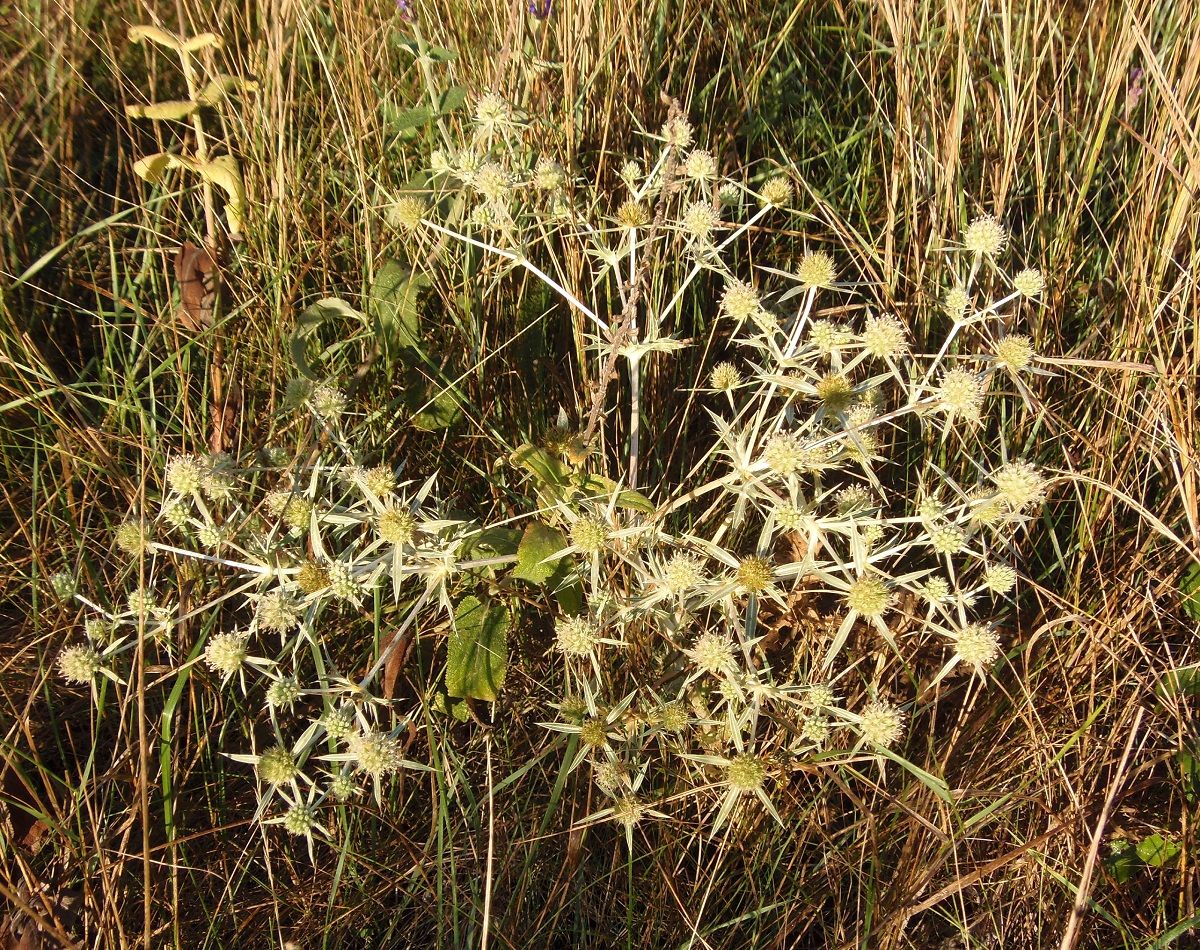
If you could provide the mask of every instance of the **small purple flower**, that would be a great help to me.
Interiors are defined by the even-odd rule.
[[[552,10],[552,4],[553,0],[529,0],[528,7],[529,14],[536,19],[542,21],[546,20],[550,17]]]
[[[396,0],[396,9],[401,18],[406,22],[411,22],[414,17],[413,0]]]

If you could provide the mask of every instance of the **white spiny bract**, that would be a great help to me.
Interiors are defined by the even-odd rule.
[[[384,401],[342,379],[294,382],[283,404],[300,439],[265,470],[256,459],[200,456],[180,446],[163,468],[154,524],[122,531],[122,550],[137,554],[147,588],[113,595],[88,626],[92,642],[67,648],[58,668],[75,685],[130,670],[125,642],[153,626],[158,662],[184,667],[195,641],[173,643],[172,609],[156,606],[170,564],[195,565],[213,610],[209,636],[199,660],[204,688],[242,693],[226,705],[261,718],[228,735],[274,734],[262,757],[232,754],[291,808],[262,812],[290,833],[312,837],[325,796],[349,804],[422,756],[431,717],[475,712],[450,692],[449,640],[471,626],[455,614],[468,598],[520,611],[521,661],[546,665],[522,673],[545,692],[546,741],[574,749],[570,769],[588,764],[610,806],[597,813],[627,829],[659,815],[652,803],[697,798],[712,830],[756,807],[778,819],[770,798],[790,776],[786,763],[831,751],[886,763],[927,708],[911,696],[912,669],[946,660],[942,675],[984,676],[1001,656],[1020,649],[1020,635],[997,622],[1019,589],[1017,545],[1050,487],[1046,474],[1002,440],[1041,366],[1019,321],[1046,292],[1040,272],[1000,268],[1011,239],[1000,220],[985,215],[946,242],[945,268],[911,303],[872,297],[872,262],[831,244],[790,261],[790,270],[751,265],[742,250],[762,230],[791,228],[792,183],[780,174],[748,183],[719,178],[720,166],[681,111],[646,124],[645,151],[601,174],[573,168],[499,93],[484,91],[462,136],[431,156],[427,195],[383,195],[396,236],[451,279],[513,267],[543,284],[554,304],[538,311],[577,330],[584,380],[619,380],[600,394],[592,432],[584,433],[590,391],[561,401],[585,409],[575,430],[563,410],[542,441],[484,467],[507,508],[497,513],[460,488],[461,459],[445,459],[456,480],[454,508],[438,499],[438,478],[369,444],[367,422]],[[695,334],[678,316],[695,312],[712,322],[711,359],[682,384],[693,418],[651,419],[654,402],[630,403],[645,365],[665,369]],[[392,650],[413,636],[433,660],[404,667],[404,708],[382,686]],[[615,338],[629,276],[645,266],[631,338]],[[526,372],[499,347],[491,371]],[[678,363],[655,378],[654,400],[661,400]],[[940,339],[916,339],[924,326],[947,327]],[[303,783],[309,800],[286,798]]]

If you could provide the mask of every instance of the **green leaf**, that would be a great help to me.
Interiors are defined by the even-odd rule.
[[[639,492],[629,489],[622,489],[617,496],[617,505],[622,508],[635,510],[648,514],[654,514],[657,509],[651,500]],[[584,492],[590,495],[611,496],[617,488],[617,483],[601,475],[589,474],[582,479],[581,486]]]
[[[430,283],[428,276],[416,273],[396,260],[388,260],[379,268],[368,294],[368,311],[375,318],[378,331],[388,353],[395,355],[401,347],[418,345],[420,333],[419,295]]]
[[[307,307],[298,317],[289,342],[289,348],[293,361],[302,375],[313,380],[321,378],[313,369],[307,358],[308,343],[320,327],[329,320],[349,318],[361,321],[365,320],[365,316],[340,298],[330,297],[321,299]]]
[[[1182,597],[1181,606],[1184,611],[1191,619],[1200,621],[1200,564],[1193,564],[1180,581],[1180,592]]]
[[[1118,884],[1125,884],[1134,877],[1142,866],[1142,862],[1138,855],[1137,850],[1131,842],[1122,839],[1112,843],[1110,853],[1104,857],[1103,862],[1108,873]]]
[[[488,607],[475,596],[468,596],[460,602],[455,612],[453,630],[449,639],[446,672],[446,688],[449,696],[494,701],[504,681],[507,665],[507,633],[512,621],[507,607],[497,604]]]
[[[568,543],[564,534],[558,529],[538,521],[532,521],[527,527],[517,549],[518,561],[512,573],[512,577],[540,585],[546,584],[556,574],[562,572],[564,568],[563,559],[549,562],[545,560],[567,547]]]
[[[466,103],[467,95],[466,90],[460,86],[452,86],[441,94],[439,98],[438,105],[439,113],[444,115],[452,112],[462,107]]]
[[[1182,748],[1175,753],[1175,759],[1180,768],[1182,785],[1186,800],[1194,805],[1200,795],[1200,746],[1192,745],[1190,747]]]
[[[141,105],[129,105],[124,109],[128,118],[142,118],[154,120],[182,120],[197,112],[201,107],[201,103],[188,100],[179,100],[153,103]]]
[[[259,83],[255,80],[222,74],[206,84],[197,94],[196,99],[197,103],[205,107],[214,107],[235,92],[251,92],[259,90]]]
[[[393,132],[399,134],[411,131],[427,124],[433,117],[430,108],[426,106],[418,106],[391,112],[388,118]]]
[[[1177,696],[1194,696],[1200,694],[1200,664],[1166,671],[1159,680],[1155,687],[1155,693],[1161,699],[1165,700]]]
[[[412,418],[413,425],[424,431],[439,431],[450,427],[461,420],[463,413],[457,398],[451,389],[442,386],[435,380],[430,380],[413,371],[409,378],[414,380],[412,392],[426,396]]]
[[[541,488],[554,489],[566,486],[569,482],[570,474],[565,464],[542,449],[527,442],[516,449],[510,456],[510,462],[525,469],[533,475]]]
[[[1140,841],[1137,846],[1137,854],[1145,864],[1151,867],[1162,867],[1171,862],[1180,852],[1180,846],[1175,842],[1158,834],[1154,834]]]

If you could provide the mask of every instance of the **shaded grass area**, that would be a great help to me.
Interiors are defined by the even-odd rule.
[[[278,394],[292,371],[286,341],[297,312],[322,295],[358,300],[397,245],[376,214],[384,195],[423,168],[437,136],[409,138],[389,126],[389,109],[421,101],[422,80],[391,35],[402,27],[390,7],[183,5],[184,31],[212,28],[227,36],[226,68],[262,83],[221,130],[246,168],[254,221],[228,263],[226,322],[193,336],[173,316],[171,253],[204,230],[199,193],[151,193],[131,175],[133,158],[171,143],[123,117],[125,104],[180,95],[180,78],[123,37],[144,11],[85,4],[8,7],[0,87],[13,107],[0,135],[4,204],[0,373],[3,540],[3,705],[4,897],[65,928],[73,893],[93,938],[185,944],[467,946],[482,940],[489,840],[493,847],[489,940],[503,946],[1046,946],[1061,940],[1076,901],[1086,903],[1080,946],[1185,946],[1194,915],[1193,781],[1175,755],[1194,741],[1188,693],[1154,694],[1168,672],[1193,662],[1194,623],[1178,611],[1178,575],[1197,546],[1195,268],[1199,25],[1184,6],[945,3],[807,4],[660,2],[602,5],[565,2],[539,27],[512,4],[447,4],[433,40],[458,52],[454,79],[473,93],[503,87],[544,131],[548,148],[613,183],[638,131],[662,124],[661,93],[681,98],[724,167],[791,171],[804,215],[753,236],[739,252],[747,268],[822,246],[927,339],[937,335],[943,243],[979,210],[1002,212],[1023,257],[1048,275],[1048,302],[1027,325],[1040,352],[1064,359],[1033,391],[1041,412],[1015,419],[1008,439],[1062,474],[1026,570],[1035,581],[1012,623],[1021,647],[987,688],[945,683],[912,723],[904,754],[955,790],[948,805],[911,777],[799,762],[776,800],[787,827],[753,815],[729,839],[706,839],[701,812],[638,827],[632,858],[617,831],[572,824],[596,808],[587,778],[562,770],[574,752],[537,726],[560,687],[544,655],[548,622],[534,608],[515,635],[514,669],[490,730],[437,718],[412,746],[440,769],[343,809],[338,842],[309,855],[256,831],[254,788],[220,753],[239,746],[237,698],[205,674],[152,670],[142,709],[124,692],[107,718],[53,677],[52,658],[81,620],[50,597],[47,578],[68,568],[95,591],[128,585],[110,557],[111,528],[144,506],[168,453],[208,445],[212,434],[211,366],[220,341],[225,381],[239,388],[230,443],[249,450],[281,434]],[[352,346],[356,398],[378,458],[420,473],[442,469],[443,494],[479,514],[512,515],[529,504],[517,477],[495,461],[552,426],[561,406],[574,422],[586,414],[588,373],[570,316],[521,278],[480,260],[474,272],[432,287],[424,319],[445,350],[467,352],[465,423],[435,434],[414,429],[396,370],[365,336]],[[712,432],[692,393],[722,347],[712,283],[680,307],[680,332],[698,346],[647,366],[645,437],[676,446],[649,456],[648,481],[677,478],[708,451]],[[1143,864],[1124,882],[1104,860],[1117,839],[1139,844],[1157,833],[1182,850],[1161,868]],[[407,700],[421,698],[443,660],[419,651],[404,675]],[[368,659],[384,621],[345,630],[347,666]],[[215,581],[180,573],[178,599],[200,604]],[[626,426],[614,412],[604,430],[608,457],[619,465]],[[180,632],[186,658],[218,617]],[[564,247],[561,275],[574,286],[585,266]],[[160,6],[162,23],[180,27],[175,5]],[[797,633],[794,655],[817,648]]]

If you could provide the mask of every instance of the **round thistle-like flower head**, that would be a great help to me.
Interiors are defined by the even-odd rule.
[[[327,710],[320,719],[320,725],[324,728],[327,735],[334,740],[341,740],[355,734],[357,729],[353,707],[346,705],[338,708]]]
[[[268,511],[292,530],[303,531],[308,529],[314,507],[313,502],[302,496],[286,490],[276,490],[267,494],[264,501]]]
[[[1046,286],[1041,271],[1032,267],[1020,271],[1013,280],[1013,288],[1023,296],[1029,298],[1035,297],[1041,294]]]
[[[1000,648],[999,638],[996,633],[981,624],[970,624],[960,631],[956,639],[956,656],[964,662],[974,667],[977,671],[982,672],[991,666],[999,656]]]
[[[1002,250],[1007,240],[1007,232],[997,218],[989,213],[974,219],[968,226],[964,234],[963,242],[966,249],[975,254],[994,257]]]
[[[634,795],[624,795],[613,804],[612,816],[614,821],[626,828],[631,828],[643,818],[647,809]]]
[[[296,575],[297,586],[306,594],[312,594],[327,588],[330,582],[330,577],[328,571],[324,565],[310,558],[302,565]]]
[[[843,375],[839,373],[828,373],[816,382],[815,387],[817,395],[829,410],[835,412],[843,411],[849,407],[854,395],[850,381]]]
[[[704,572],[703,565],[699,558],[683,554],[676,554],[667,561],[663,568],[663,585],[671,594],[680,594],[699,586],[704,580]]]
[[[351,565],[342,561],[332,561],[328,567],[328,580],[330,591],[336,599],[354,603],[358,602],[362,589],[354,576]]]
[[[286,677],[273,681],[266,691],[266,701],[269,707],[286,709],[292,707],[299,698],[301,693],[301,687],[296,677]]]
[[[679,702],[672,702],[662,705],[656,712],[656,722],[664,731],[672,733],[682,733],[688,729],[690,722],[690,717],[684,704]]]
[[[733,643],[729,637],[712,632],[705,632],[697,638],[692,649],[683,651],[702,672],[718,676],[728,674],[736,669]]]
[[[793,195],[793,189],[790,181],[786,176],[780,175],[768,179],[763,185],[760,193],[763,204],[775,207],[785,207],[791,202]]]
[[[426,209],[425,203],[418,197],[407,195],[401,197],[388,209],[387,220],[390,225],[405,233],[410,233],[418,229],[421,225]]]
[[[502,96],[495,92],[488,92],[480,97],[475,103],[474,118],[477,127],[482,134],[488,137],[493,135],[498,131],[502,131],[513,123],[514,115],[510,103]]]
[[[84,629],[85,635],[89,641],[103,645],[113,642],[117,629],[114,623],[100,618],[88,618],[85,622]]]
[[[290,782],[300,774],[294,755],[290,750],[280,744],[269,749],[261,755],[257,764],[257,773],[260,779],[270,785],[280,785]]]
[[[851,485],[839,490],[834,497],[836,511],[840,515],[851,515],[866,510],[871,506],[872,500],[870,492],[861,485]]]
[[[713,389],[724,392],[729,392],[737,388],[742,380],[740,372],[732,363],[723,362],[718,364],[713,368],[710,378],[710,384]]]
[[[599,633],[595,626],[587,617],[560,617],[555,624],[557,650],[569,656],[584,657],[590,655],[598,643]]]
[[[760,756],[748,753],[743,753],[734,757],[725,768],[725,782],[733,789],[739,792],[753,792],[762,788],[767,776],[767,768],[765,760]]]
[[[376,526],[379,537],[386,542],[396,544],[410,544],[413,540],[417,523],[415,517],[408,509],[393,507],[387,509],[378,516]]]
[[[152,614],[157,608],[157,601],[153,593],[145,587],[139,587],[131,591],[127,597],[127,609],[137,618],[145,618]]]
[[[817,746],[823,746],[832,732],[832,725],[826,717],[819,715],[811,715],[805,717],[801,725],[801,737]]]
[[[608,745],[608,725],[604,719],[596,717],[588,717],[582,724],[580,728],[580,743],[587,748],[601,748]]]
[[[582,552],[586,554],[595,554],[603,550],[609,535],[608,525],[600,518],[592,516],[584,516],[576,520],[572,525],[570,531],[571,542]]]
[[[735,208],[740,205],[742,197],[742,192],[740,187],[736,182],[727,180],[721,183],[718,188],[718,202],[723,207],[731,207]]]
[[[351,776],[347,774],[340,773],[332,777],[329,787],[329,792],[337,801],[342,802],[346,801],[353,797],[357,791],[357,786]]]
[[[972,422],[980,421],[984,390],[983,380],[976,374],[964,369],[956,368],[946,373],[936,393],[942,410],[951,418],[960,417]]]
[[[1017,572],[1009,565],[989,565],[985,570],[983,580],[985,586],[991,591],[1002,594],[1007,593],[1015,587],[1017,580]]]
[[[813,708],[818,710],[833,707],[836,701],[836,698],[832,688],[825,684],[818,684],[809,688],[807,695],[807,701]]]
[[[1021,512],[1039,507],[1045,498],[1046,481],[1038,468],[1029,462],[1008,462],[989,476],[997,490],[1001,501],[1012,512]]]
[[[903,735],[906,716],[899,708],[883,702],[873,702],[862,712],[859,726],[862,737],[870,744],[886,749],[895,745]]]
[[[379,778],[400,768],[401,748],[399,741],[383,733],[373,731],[351,736],[349,740],[349,753],[353,756],[357,768],[374,778]]]
[[[71,683],[82,684],[90,684],[103,667],[103,660],[99,652],[89,644],[76,644],[63,649],[57,660],[60,673],[65,680]]]
[[[931,545],[938,554],[954,554],[960,552],[965,545],[966,538],[962,530],[955,525],[942,523],[929,526],[928,533]]]
[[[680,220],[680,227],[684,233],[698,241],[705,242],[710,239],[713,231],[719,226],[720,217],[717,211],[709,202],[698,201],[690,204]]]
[[[158,517],[169,526],[178,530],[183,528],[189,523],[190,515],[189,505],[181,498],[175,497],[167,497],[161,504]]]
[[[782,476],[788,476],[798,472],[811,470],[815,460],[814,450],[794,433],[777,433],[769,439],[763,449],[762,458],[771,471]]]
[[[280,634],[286,634],[300,623],[300,608],[292,596],[284,591],[278,589],[265,594],[260,598],[256,612],[258,627]]]
[[[865,575],[854,581],[844,595],[845,602],[848,608],[865,617],[874,618],[883,615],[890,602],[890,594],[886,585],[877,576]]]
[[[829,355],[837,348],[846,344],[852,339],[852,335],[848,328],[822,319],[813,322],[809,333],[809,340],[822,355]]]
[[[721,300],[721,310],[727,315],[735,320],[742,321],[755,315],[761,310],[760,296],[750,284],[735,280],[727,284]]]
[[[546,157],[542,157],[538,161],[534,169],[532,180],[533,187],[542,191],[555,191],[563,187],[566,182],[566,175],[562,167],[558,162]]]
[[[632,158],[622,164],[619,175],[623,183],[632,191],[636,190],[643,177],[643,170],[641,164]]]
[[[396,485],[396,478],[395,473],[389,466],[379,465],[367,469],[364,475],[363,480],[367,489],[378,498],[383,498],[394,492]]]
[[[336,421],[346,409],[348,404],[347,398],[337,387],[327,383],[323,383],[314,387],[309,396],[308,402],[314,412],[323,419],[329,421]]]
[[[774,578],[773,568],[770,562],[761,557],[753,556],[744,559],[739,563],[736,574],[738,587],[747,593],[756,594],[766,590],[771,584]]]
[[[169,488],[178,495],[185,496],[195,496],[200,494],[206,470],[206,466],[197,455],[185,455],[172,458],[166,468],[165,477]]]
[[[1001,496],[983,488],[976,488],[970,493],[969,498],[971,505],[969,516],[972,525],[993,527],[1003,523],[1008,519],[1009,513]]]
[[[715,158],[710,151],[702,149],[694,149],[688,155],[683,164],[683,169],[686,176],[696,181],[709,181],[717,176],[717,166]]]
[[[218,549],[228,540],[225,529],[213,523],[209,522],[202,525],[197,531],[196,536],[201,545],[214,550]]]
[[[783,503],[776,508],[775,512],[776,522],[783,528],[790,531],[801,531],[811,529],[814,520],[812,512],[790,503]]]
[[[306,836],[310,834],[312,829],[317,823],[316,811],[310,805],[303,803],[298,803],[291,806],[284,815],[281,824],[286,831],[295,836]]]
[[[618,208],[616,219],[619,226],[626,229],[644,228],[650,224],[651,220],[650,210],[642,203],[632,199],[628,199]]]
[[[946,603],[950,597],[950,586],[947,580],[938,576],[929,578],[919,589],[920,596],[929,604],[938,605]]]
[[[894,315],[883,315],[878,317],[868,317],[862,336],[864,348],[873,356],[883,359],[894,359],[904,354],[908,349],[906,328]]]
[[[944,299],[944,306],[948,314],[956,320],[961,319],[970,305],[970,298],[966,289],[961,286],[955,286],[948,291]]]
[[[1032,363],[1035,353],[1029,336],[1019,335],[1007,335],[997,342],[995,349],[996,365],[1015,373],[1025,369]]]
[[[691,125],[683,115],[672,115],[662,127],[661,134],[669,147],[679,150],[687,148],[692,144],[694,133]]]
[[[135,557],[140,556],[146,552],[148,542],[144,525],[138,521],[130,520],[122,523],[116,530],[114,538],[117,547],[124,552]]]
[[[228,676],[238,672],[248,655],[247,641],[249,635],[242,633],[219,633],[210,638],[204,650],[205,664],[215,672]]]
[[[803,287],[813,289],[830,288],[836,280],[836,268],[832,257],[824,251],[807,253],[801,260],[797,268],[796,275]]]
[[[513,179],[510,173],[498,163],[494,161],[489,161],[481,165],[474,174],[471,181],[472,188],[485,199],[494,204],[502,203],[511,193],[513,185]]]
[[[628,766],[624,763],[604,760],[594,766],[593,773],[594,781],[599,789],[609,795],[613,795],[620,789],[626,786],[629,780],[630,771]]]

